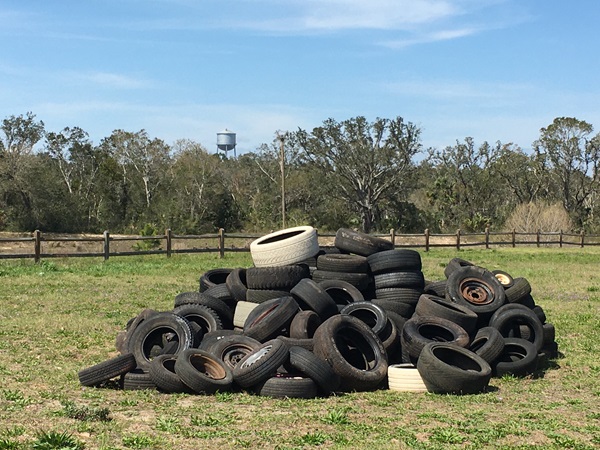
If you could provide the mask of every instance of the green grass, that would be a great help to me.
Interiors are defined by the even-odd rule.
[[[123,391],[113,388],[83,388],[78,382],[77,371],[116,355],[115,336],[143,308],[170,310],[176,293],[197,289],[200,274],[215,267],[248,267],[251,263],[249,254],[228,254],[222,261],[214,254],[111,258],[107,263],[99,259],[51,259],[36,265],[30,261],[1,261],[0,269],[0,449],[62,448],[96,449],[190,449],[207,448],[230,449],[411,449],[591,449],[600,447],[600,263],[600,249],[503,248],[491,250],[436,250],[421,254],[427,280],[443,279],[444,265],[457,255],[490,269],[500,269],[528,279],[533,287],[532,294],[556,328],[559,347],[564,356],[535,377],[492,379],[492,391],[481,395],[448,396],[380,391],[347,394],[309,400],[281,400],[258,397],[247,393],[220,393],[212,396],[168,395],[152,391]]]

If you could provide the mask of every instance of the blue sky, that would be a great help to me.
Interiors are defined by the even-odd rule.
[[[226,128],[237,132],[238,152],[254,151],[262,142],[271,142],[277,130],[313,129],[329,117],[340,120],[362,115],[369,119],[401,117],[421,127],[424,147],[442,148],[470,135],[478,142],[513,142],[527,149],[556,116],[574,116],[600,128],[599,35],[600,2],[593,0],[242,0],[88,0],[82,1],[0,0],[0,119],[33,111],[50,132],[77,125],[87,131],[95,144],[118,128],[133,132],[142,129],[170,144],[181,138],[196,140],[212,151],[216,145],[216,133]]]

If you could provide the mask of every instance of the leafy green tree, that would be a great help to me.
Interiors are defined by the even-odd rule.
[[[347,203],[348,207],[359,215],[362,228],[367,233],[378,227],[379,205],[391,195],[400,192],[408,193],[412,188],[406,177],[414,167],[412,158],[421,150],[420,130],[417,126],[398,117],[394,119],[377,119],[371,123],[361,116],[340,122],[330,119],[326,120],[321,127],[314,128],[311,133],[300,129],[294,134],[302,151],[302,158],[321,171],[322,179],[331,189],[330,194]]]

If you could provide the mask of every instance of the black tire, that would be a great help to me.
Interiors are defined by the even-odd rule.
[[[335,280],[344,281],[351,284],[361,291],[367,289],[372,280],[371,276],[366,273],[360,273],[338,272],[327,271],[316,269],[312,275],[312,279],[317,282],[320,282],[328,280]]]
[[[290,292],[297,302],[302,310],[312,310],[319,316],[322,321],[338,313],[336,302],[323,287],[323,286],[311,279],[306,278],[301,280],[292,288]]]
[[[533,343],[536,349],[536,354],[542,348],[544,340],[543,326],[533,311],[527,310],[510,308],[500,312],[490,321],[489,325],[499,330],[500,334],[504,337],[508,337],[511,332],[517,337],[523,338]],[[525,324],[531,332],[527,337],[519,327]]]
[[[280,374],[266,380],[258,385],[255,390],[258,395],[263,396],[277,398],[298,398],[309,399],[314,398],[318,395],[317,384],[311,378],[289,375]]]
[[[256,385],[275,375],[278,367],[287,362],[289,358],[289,350],[287,345],[282,340],[274,339],[265,343],[256,350],[245,357],[237,364],[233,370],[234,381],[240,386],[246,388]]]
[[[159,312],[153,309],[147,308],[141,311],[138,315],[132,318],[127,322],[125,335],[117,336],[117,340],[116,345],[118,351],[122,354],[128,353],[129,339],[130,341],[131,336],[140,323],[152,316],[159,313]]]
[[[225,391],[230,389],[233,382],[233,378],[231,370],[226,366],[224,362],[207,352],[199,349],[187,349],[178,356],[175,365],[175,371],[184,383],[196,393],[211,394],[217,391]]]
[[[281,340],[288,348],[294,347],[299,347],[303,348],[312,352],[314,348],[314,342],[313,338],[300,339],[283,336],[279,336],[275,339]]]
[[[291,295],[289,291],[276,290],[256,289],[248,289],[246,293],[247,298],[245,299],[249,302],[256,303],[260,304],[273,299],[287,296]]]
[[[322,321],[318,314],[316,312],[309,310],[297,312],[291,322],[289,330],[289,337],[299,339],[308,339],[312,338],[317,328],[321,325]]]
[[[341,228],[337,231],[334,243],[335,247],[347,253],[352,253],[363,256],[368,256],[381,251],[391,250],[395,247],[391,242],[371,235],[346,228]]]
[[[506,299],[508,303],[519,303],[520,300],[531,293],[531,286],[527,279],[522,277],[518,277],[513,279],[513,286],[506,289]]]
[[[246,282],[246,268],[234,268],[228,276],[225,283],[228,289],[232,296],[237,302],[242,301],[246,301],[246,292],[248,288]]]
[[[299,310],[299,306],[292,296],[273,299],[263,303],[249,313],[243,328],[243,334],[249,336],[260,342],[264,342],[276,338],[284,329],[288,329],[294,317]]]
[[[447,301],[445,298],[424,294],[420,298],[415,309],[415,313],[421,316],[433,316],[445,318],[459,325],[472,337],[476,331],[478,319],[477,314],[467,307]]]
[[[447,280],[443,280],[426,283],[423,289],[423,294],[433,295],[444,298],[446,296],[446,292]]]
[[[398,351],[400,349],[401,339],[400,331],[396,325],[396,322],[388,317],[388,323],[384,331],[380,336],[380,338],[385,349],[388,361],[389,362],[397,360],[399,361],[401,360],[401,356]]]
[[[198,326],[193,328],[196,332],[194,336],[194,344],[191,346],[197,346],[201,342],[203,337],[206,333],[223,329],[223,325],[219,316],[214,310],[206,306],[199,304],[188,304],[175,307],[172,312],[188,321],[191,326],[192,323]]]
[[[409,249],[394,249],[375,253],[367,257],[368,263],[373,274],[389,272],[412,271],[420,271],[422,268],[422,260],[419,252]]]
[[[183,292],[176,295],[174,301],[174,307],[176,307],[187,304],[200,304],[207,295],[198,291],[189,291],[187,292]]]
[[[468,347],[470,340],[468,333],[461,327],[455,323],[443,318],[430,316],[416,316],[406,321],[402,331],[402,346],[409,356],[413,364],[417,362],[420,356],[422,350],[429,342],[446,342],[461,347]]]
[[[251,267],[246,270],[246,275],[247,287],[250,289],[263,289],[289,291],[292,288],[301,280],[310,276],[310,272],[308,266],[300,264],[271,267]]]
[[[233,269],[229,268],[218,268],[216,269],[212,269],[202,274],[199,280],[199,291],[203,292],[214,286],[225,283],[228,276]]]
[[[491,365],[493,365],[502,352],[505,344],[503,337],[497,329],[492,327],[484,327],[479,329],[479,330],[469,345],[469,349],[477,354]]]
[[[340,312],[341,314],[345,314],[353,316],[359,319],[371,328],[375,334],[377,334],[380,338],[385,330],[388,323],[388,317],[385,310],[380,306],[371,302],[365,301],[363,302],[355,302],[344,307]]]
[[[543,346],[545,347],[552,344],[555,340],[556,336],[556,332],[555,327],[552,323],[544,323],[543,326]]]
[[[545,312],[541,306],[536,305],[536,306],[533,307],[532,310],[536,315],[542,324],[545,324],[547,320],[547,318]]]
[[[137,368],[129,372],[128,372],[122,376],[122,386],[123,390],[131,391],[132,390],[153,390],[157,389],[157,387],[150,376],[149,372],[143,370],[139,368]]]
[[[505,375],[524,376],[534,373],[537,367],[537,351],[533,343],[523,339],[517,338],[504,338],[505,345],[503,350],[496,362],[494,366],[494,376],[501,377]]]
[[[124,374],[135,369],[136,367],[136,361],[135,356],[131,353],[126,353],[81,370],[78,373],[78,377],[82,386],[97,386],[109,380]]]
[[[193,393],[193,390],[188,387],[175,372],[175,364],[177,359],[177,355],[164,354],[153,359],[150,364],[148,373],[152,381],[156,386],[160,390],[167,393]]]
[[[209,294],[212,291],[216,288],[211,288],[203,293],[199,293],[194,302],[190,302],[187,304],[193,304],[202,305],[209,308],[217,314],[223,327],[227,328],[231,328],[233,320],[233,311],[224,301]],[[227,289],[223,284],[223,287],[217,287],[220,289]],[[186,306],[183,304],[179,306]],[[178,306],[174,308],[180,308]]]
[[[338,272],[357,273],[368,273],[369,267],[366,257],[358,255],[342,254],[323,254],[318,257],[316,268],[322,271]]]
[[[314,353],[328,363],[338,375],[341,381],[340,386],[342,390],[357,391],[374,389],[380,385],[387,375],[387,360],[385,350],[381,341],[373,331],[362,321],[352,316],[340,314],[332,317],[323,323],[317,330],[314,337]]]
[[[451,259],[444,269],[444,275],[446,276],[447,280],[453,272],[458,269],[464,267],[468,267],[475,266],[475,264],[469,261],[457,257]]]
[[[224,362],[227,367],[231,370],[246,356],[261,347],[261,342],[247,336],[236,334],[232,335],[223,337],[223,338],[215,341],[211,344],[204,347],[203,349],[217,358]]]
[[[237,301],[233,296],[225,283],[211,287],[203,293],[218,300],[224,303],[229,309],[229,313],[233,316],[233,310]]]
[[[531,294],[529,294],[522,297],[517,301],[513,304],[519,304],[525,306],[530,309],[534,309],[536,305],[534,300]]]
[[[149,369],[150,362],[152,358],[153,347],[158,347],[164,351],[166,348],[171,353],[177,354],[189,348],[193,345],[193,338],[190,326],[184,318],[172,313],[165,312],[154,315],[140,324],[133,333],[129,342],[129,350],[135,357],[137,363],[137,367],[146,371]],[[174,349],[172,343],[178,343]]]
[[[500,270],[493,270],[492,273],[498,280],[502,286],[506,289],[511,288],[514,284],[514,278],[508,273],[504,271]]]
[[[241,335],[241,331],[220,329],[222,330],[211,331],[205,334],[198,348],[202,350],[205,350],[216,342],[226,337],[234,335]]]
[[[447,343],[432,342],[426,345],[421,352],[417,365],[418,370],[428,391],[436,393],[471,394],[483,392],[487,387],[491,378],[492,370],[489,364],[483,359],[470,350]]]
[[[338,305],[346,305],[351,303],[365,300],[365,299],[361,291],[351,284],[341,280],[325,280],[318,283],[334,301]]]
[[[464,266],[453,271],[447,281],[446,298],[451,301],[467,307],[477,313],[480,319],[484,321],[496,310],[506,302],[505,290],[492,273],[482,268],[474,266]]]
[[[289,364],[294,368],[310,378],[318,385],[319,389],[323,394],[328,395],[337,390],[340,384],[340,378],[333,370],[329,364],[312,352],[301,347],[290,347],[290,355]]]
[[[422,293],[422,289],[404,288],[386,288],[382,289],[377,289],[375,292],[375,298],[380,299],[392,300],[396,301],[410,304],[414,307],[417,303]]]
[[[393,312],[407,319],[411,318],[414,314],[415,308],[413,305],[395,300],[383,299],[376,298],[371,301],[374,305],[380,306],[387,313]]]
[[[425,284],[425,280],[422,271],[417,271],[391,272],[377,274],[374,277],[374,282],[376,290],[388,288],[409,288],[422,290]]]

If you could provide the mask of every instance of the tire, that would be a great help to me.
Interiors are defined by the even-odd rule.
[[[555,342],[556,334],[555,326],[551,323],[544,323],[543,326],[543,347],[550,345],[554,342]]]
[[[340,384],[340,378],[326,362],[310,351],[300,347],[295,346],[290,348],[289,353],[290,357],[289,362],[290,366],[312,379],[317,385],[319,389],[323,394],[328,395],[337,390]]]
[[[316,383],[310,378],[297,376],[283,375],[281,374],[276,376],[269,378],[257,386],[255,391],[258,395],[263,396],[277,398],[298,398],[309,399],[317,397],[318,392]]]
[[[251,267],[246,270],[246,275],[247,285],[249,289],[264,289],[290,291],[299,281],[310,276],[310,272],[307,265],[296,264],[294,265],[272,267]]]
[[[225,304],[229,309],[229,314],[233,315],[232,311],[237,301],[230,292],[226,284],[219,284],[208,289],[203,293],[218,300]]]
[[[349,283],[361,291],[366,290],[373,279],[366,273],[360,273],[338,272],[327,271],[316,269],[312,275],[312,279],[317,282],[320,282],[328,280],[337,280]]]
[[[366,258],[372,273],[375,274],[390,272],[413,271],[420,271],[422,268],[422,262],[420,254],[417,251],[408,249],[393,249],[374,253]]]
[[[545,314],[545,312],[541,306],[537,306],[537,305],[533,307],[532,310],[536,315],[542,324],[545,324],[547,320],[547,318]]]
[[[290,295],[290,291],[277,290],[255,289],[248,289],[246,294],[247,296],[246,300],[249,302],[260,304],[273,299],[278,298],[285,297]]]
[[[203,293],[199,293],[194,302],[190,302],[189,304],[195,304],[204,306],[209,308],[216,313],[223,327],[228,328],[232,327],[233,317],[233,311],[224,300],[215,297],[209,294],[210,292],[214,292],[215,287],[213,287]],[[225,285],[220,285],[215,288],[218,289],[226,289]],[[182,305],[175,307],[186,306],[183,303]]]
[[[234,313],[233,323],[234,327],[243,328],[244,324],[246,320],[251,311],[259,305],[258,303],[249,302],[245,301],[239,301],[236,306]]]
[[[504,338],[496,328],[490,327],[482,327],[477,333],[469,345],[469,349],[478,355],[491,365],[493,365],[504,349]]]
[[[149,372],[143,370],[139,368],[137,368],[129,372],[128,372],[122,376],[122,384],[123,390],[129,391],[136,390],[153,390],[157,389],[157,387],[150,376]]]
[[[509,288],[506,289],[506,299],[508,303],[517,303],[525,297],[531,293],[531,286],[527,279],[522,277],[514,278],[513,285]]]
[[[444,298],[446,295],[446,290],[447,280],[442,280],[440,281],[436,281],[428,283],[426,282],[423,292],[424,294],[433,295]]]
[[[302,339],[308,339],[313,338],[315,331],[322,323],[320,316],[316,312],[309,310],[297,312],[291,322],[289,330],[289,334],[291,338]]]
[[[226,336],[205,347],[204,350],[213,355],[218,359],[224,362],[227,367],[231,370],[247,355],[255,351],[261,346],[260,342],[247,336],[235,334],[235,335]]]
[[[388,317],[384,309],[380,306],[371,302],[366,301],[362,302],[355,302],[344,307],[340,312],[341,314],[345,314],[353,316],[359,319],[371,328],[375,334],[381,338],[382,335],[385,330],[388,323]]]
[[[330,295],[336,304],[344,306],[351,303],[366,300],[361,292],[361,291],[351,284],[341,280],[323,280],[318,283],[325,292]]]
[[[338,315],[332,317],[323,323],[317,330],[314,337],[314,353],[327,362],[340,377],[340,389],[348,391],[357,391],[374,389],[380,385],[387,375],[387,360],[385,350],[381,341],[373,331],[362,321],[352,316],[346,315]]]
[[[195,392],[182,382],[180,377],[175,372],[175,363],[177,359],[177,355],[161,355],[153,359],[150,364],[148,373],[152,381],[156,386],[160,390],[167,393],[191,393]]]
[[[308,225],[280,230],[261,237],[250,243],[250,250],[252,259],[255,267],[276,266],[280,266],[294,264],[298,263],[308,258],[314,257],[319,252],[319,248],[316,230]]]
[[[129,351],[134,355],[138,368],[148,371],[152,356],[151,353],[154,346],[164,349],[172,347],[167,344],[178,342],[173,351],[169,350],[172,353],[177,354],[191,347],[193,343],[192,333],[188,322],[182,317],[172,313],[165,312],[154,315],[140,324],[133,333],[129,342]]]
[[[449,262],[444,269],[444,275],[446,276],[447,280],[453,272],[458,269],[464,267],[471,267],[476,265],[469,261],[459,258],[452,258]]]
[[[492,313],[504,304],[506,300],[505,291],[502,286],[492,273],[482,268],[471,266],[467,266],[456,269],[452,272],[447,282],[446,297],[449,301],[454,302],[467,307],[477,313],[481,321],[485,321]]]
[[[422,294],[415,308],[415,313],[421,316],[433,316],[445,318],[459,325],[472,337],[476,333],[478,318],[477,314],[467,307],[447,301],[446,299],[430,295]]]
[[[368,273],[369,267],[366,257],[358,255],[342,254],[323,254],[318,257],[316,268],[322,271],[356,273]]]
[[[231,388],[233,381],[233,376],[231,370],[226,366],[224,362],[207,352],[199,349],[187,349],[178,356],[175,365],[175,371],[184,383],[196,393],[211,394],[217,391],[225,391]]]
[[[388,386],[389,390],[404,392],[427,392],[427,388],[424,383],[422,378],[418,370],[413,364],[407,363],[401,363],[399,364],[393,364],[388,367]]]
[[[383,289],[377,289],[375,292],[375,297],[378,299],[392,300],[396,301],[410,304],[414,307],[417,303],[422,293],[422,289],[404,288],[385,288]]]
[[[417,365],[418,370],[422,377],[425,385],[430,392],[445,394],[473,394],[483,392],[487,387],[491,378],[492,370],[489,364],[483,359],[470,350],[447,343],[432,342],[426,345],[423,349]]]
[[[505,346],[494,367],[494,376],[501,377],[505,375],[522,376],[526,376],[535,372],[537,365],[537,351],[533,343],[523,339],[517,338],[504,338]]]
[[[470,340],[468,333],[460,326],[444,318],[429,316],[424,317],[418,316],[407,320],[402,330],[402,345],[403,351],[406,351],[410,358],[410,362],[416,363],[420,356],[422,350],[429,342],[443,342],[450,343],[459,347],[468,347]]]
[[[174,307],[176,307],[187,304],[200,304],[205,299],[206,295],[205,293],[201,293],[198,291],[190,291],[188,292],[183,292],[176,295],[174,301]]]
[[[292,288],[290,292],[297,302],[302,310],[312,310],[320,317],[321,321],[325,320],[338,313],[336,302],[323,287],[323,286],[311,279],[306,278],[301,280]]]
[[[527,310],[510,308],[500,312],[491,320],[489,325],[499,330],[500,334],[504,337],[509,337],[509,333],[512,331],[516,337],[522,337],[533,343],[536,349],[536,354],[542,348],[544,341],[544,335],[543,326],[533,311]],[[530,329],[530,334],[526,337],[519,328],[521,325],[525,325]]]
[[[126,353],[81,370],[78,373],[78,377],[81,385],[86,386],[97,386],[103,383],[135,369],[136,367],[136,359],[132,353]]]
[[[116,341],[117,350],[122,354],[128,353],[128,349],[129,341],[134,331],[143,321],[156,314],[159,312],[153,309],[146,308],[141,311],[138,315],[132,318],[127,322],[125,335],[121,338],[117,337],[117,343]]]
[[[368,257],[373,254],[381,251],[392,250],[394,246],[391,242],[371,235],[346,228],[339,228],[334,241],[334,246],[342,251]]]
[[[233,370],[234,381],[240,386],[246,388],[256,385],[275,375],[278,367],[288,361],[289,357],[289,350],[286,344],[281,340],[275,339],[265,343],[255,351],[246,356],[237,364]]]
[[[228,276],[233,269],[229,268],[218,268],[216,269],[212,269],[202,274],[199,280],[199,291],[203,292],[214,286],[225,283]]]
[[[423,290],[425,283],[423,273],[420,271],[404,272],[390,272],[378,274],[374,276],[375,288],[378,290],[388,288],[409,288]]]
[[[314,342],[313,338],[300,339],[283,336],[279,336],[275,339],[281,340],[288,348],[295,347],[300,347],[312,352],[314,349]]]
[[[225,283],[228,289],[232,296],[237,302],[242,301],[246,301],[246,293],[247,289],[246,278],[246,269],[242,268],[234,268],[228,276]]]
[[[195,330],[197,330],[193,338],[194,346],[201,342],[204,335],[209,332],[223,329],[223,325],[219,316],[214,310],[206,306],[198,304],[189,304],[185,305],[182,305],[173,309],[173,313],[185,319],[190,324],[196,324]]]
[[[288,329],[294,317],[299,310],[299,306],[291,296],[270,300],[261,304],[250,312],[244,324],[243,331],[244,335],[248,336],[260,342],[265,342],[275,338],[282,333],[282,329]]]
[[[506,289],[511,288],[514,284],[514,280],[512,276],[508,273],[504,271],[500,270],[493,270],[492,273],[498,280],[502,286]]]
[[[400,360],[399,355],[397,355],[401,342],[400,330],[396,327],[396,322],[388,317],[388,323],[384,331],[380,336],[380,338],[385,349],[388,361],[388,363],[392,361]]]
[[[375,305],[381,308],[388,313],[392,312],[397,314],[407,319],[411,318],[414,315],[415,307],[411,304],[393,300],[375,298],[371,302]]]

